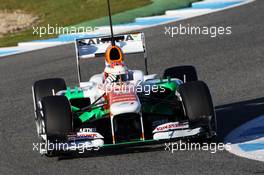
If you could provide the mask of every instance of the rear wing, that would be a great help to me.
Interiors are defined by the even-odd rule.
[[[75,43],[76,53],[77,63],[78,75],[78,79],[81,83],[80,59],[86,59],[98,57],[103,57],[105,54],[107,49],[111,44],[112,38],[108,36],[102,36],[104,37],[86,38],[77,39]],[[115,44],[118,46],[122,49],[124,55],[133,54],[144,54],[145,62],[145,68],[146,74],[148,74],[147,67],[147,55],[145,41],[144,33],[131,33],[129,34],[116,35],[114,36]]]

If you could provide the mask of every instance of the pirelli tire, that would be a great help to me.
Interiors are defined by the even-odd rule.
[[[36,81],[33,86],[33,90],[34,98],[35,103],[36,103],[42,99],[43,97],[48,96],[52,96],[54,91],[56,94],[58,91],[65,90],[66,88],[66,84],[64,79],[60,78],[50,78],[52,79],[47,79]]]
[[[181,85],[180,85],[179,89],[179,93],[182,99],[183,109],[184,107],[184,112],[189,121],[190,125],[190,127],[194,128],[197,127],[202,127],[208,131],[208,137],[212,137],[216,135],[216,118],[213,104],[210,92],[208,86],[202,81],[191,81],[193,82],[188,82]]]
[[[46,96],[48,97],[43,97],[41,101],[42,107],[42,112],[44,121],[44,125],[46,138],[47,147],[47,149],[50,144],[53,144],[54,150],[49,150],[48,148],[47,155],[51,155],[55,152],[60,150],[55,149],[54,144],[65,143],[67,140],[67,135],[71,132],[73,131],[73,121],[70,102],[68,100],[65,96]]]
[[[167,78],[168,77],[173,78],[177,78],[183,81],[184,82],[197,81],[198,79],[197,71],[196,71],[195,67],[190,65],[185,65],[187,66],[179,66],[168,68],[164,71],[163,78]]]
[[[43,97],[50,96],[54,95],[53,94],[53,93],[57,93],[58,91],[65,90],[66,88],[66,84],[64,79],[60,78],[50,78],[52,79],[48,79],[40,80],[35,82],[32,88],[33,99],[35,114],[35,120],[37,128],[37,133],[40,138],[41,133],[42,135],[44,130],[43,125],[43,120],[40,112],[42,107],[41,107],[39,102],[41,101]]]

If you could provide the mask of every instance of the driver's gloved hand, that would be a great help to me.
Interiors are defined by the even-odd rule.
[[[107,83],[111,83],[116,82],[117,78],[117,75],[111,74],[109,74],[105,81]]]

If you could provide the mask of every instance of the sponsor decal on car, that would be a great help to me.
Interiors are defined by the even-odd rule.
[[[87,139],[88,140],[99,139],[103,139],[103,136],[93,130],[95,130],[95,128],[81,128],[79,132],[70,134],[69,136],[68,134],[68,140],[71,141],[79,140],[83,140]]]
[[[113,91],[107,95],[109,95],[109,101],[110,105],[115,103],[122,102],[130,102],[137,101],[137,98],[135,93],[133,92],[128,91],[128,92],[117,93]]]
[[[96,128],[80,128],[80,130],[78,131],[83,132],[96,132]]]
[[[141,36],[140,37],[142,36],[139,34],[129,34],[127,35],[123,35],[124,37],[117,38],[117,41],[134,41],[135,39],[137,40],[142,39],[137,37]],[[102,44],[107,43],[111,43],[111,40],[103,40],[106,38],[93,38],[95,39],[90,39],[85,42],[90,45]]]
[[[77,137],[81,137],[90,138],[94,138],[98,135],[95,133],[77,133]]]
[[[189,127],[188,123],[187,123],[172,122],[168,123],[161,125],[157,127],[156,128],[153,132],[153,133],[158,132],[162,132],[172,130],[181,129],[185,129],[189,128]]]

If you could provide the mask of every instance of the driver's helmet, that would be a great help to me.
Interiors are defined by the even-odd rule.
[[[105,75],[105,81],[109,83],[117,82],[121,82],[128,81],[129,79],[128,71],[126,66],[122,64],[118,64],[114,63],[110,65],[108,65],[106,66],[104,71]]]

